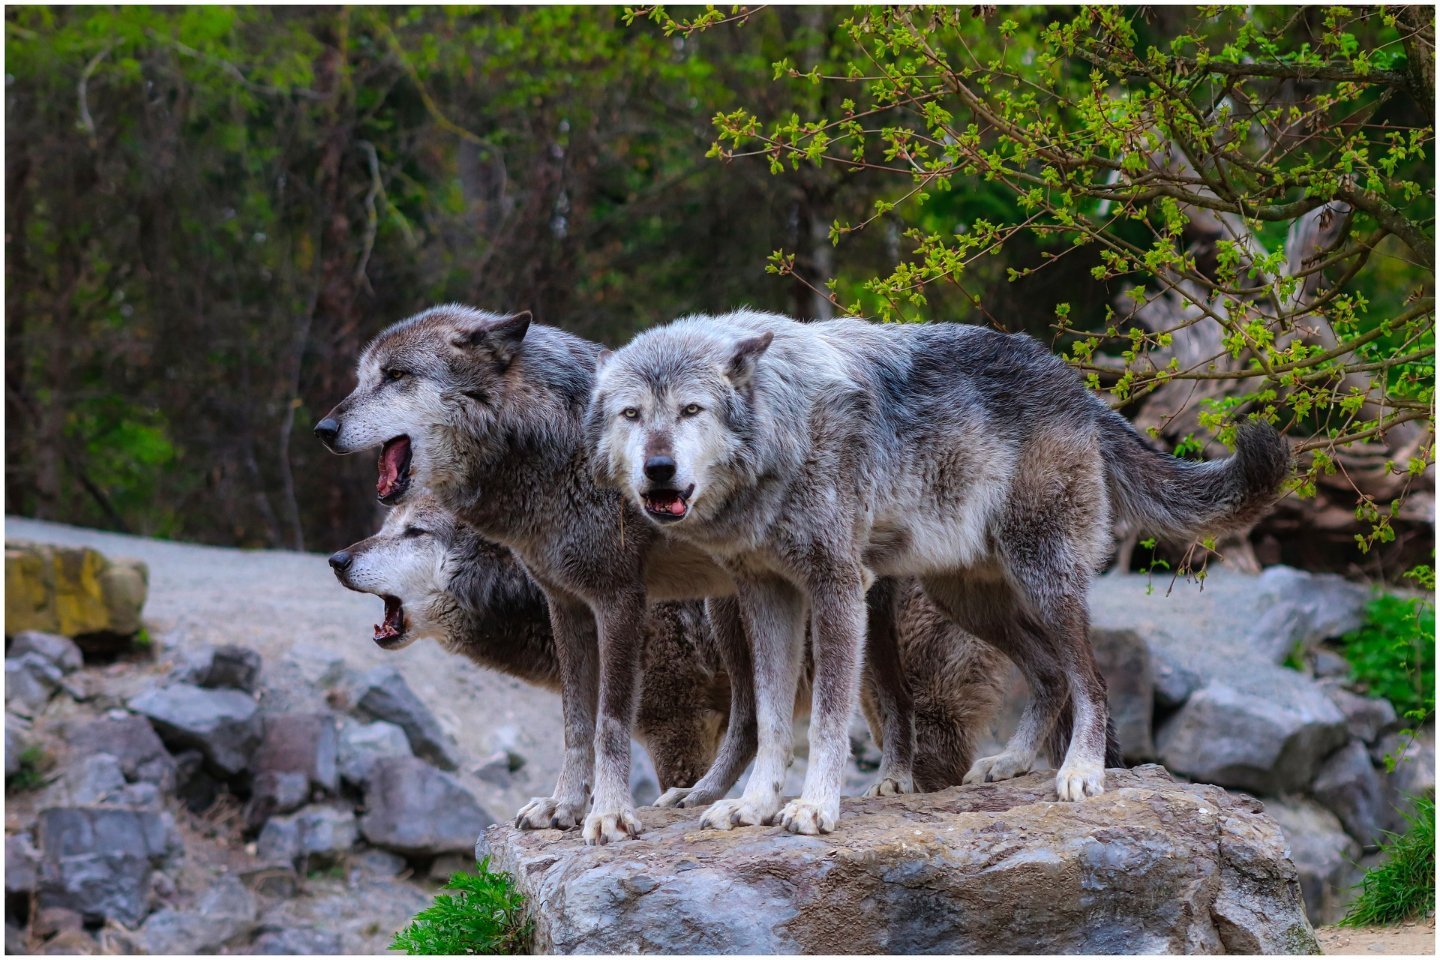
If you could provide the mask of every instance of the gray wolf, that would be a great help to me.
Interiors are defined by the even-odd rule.
[[[335,553],[329,560],[339,581],[348,588],[383,598],[383,621],[375,627],[374,641],[385,649],[396,650],[428,638],[477,664],[559,693],[559,666],[544,596],[508,549],[491,543],[428,496],[419,496],[390,511],[380,532]],[[933,606],[914,579],[901,582],[896,624],[902,668],[913,692],[916,730],[915,785],[924,792],[958,784],[974,759],[976,745],[993,718],[999,702],[1003,657],[991,647],[967,636]],[[663,791],[690,788],[712,764],[728,719],[731,680],[724,670],[701,602],[686,601],[653,604],[647,619],[635,736],[651,756]],[[861,709],[882,746],[883,720],[872,683],[865,684]],[[808,712],[808,697],[797,697],[796,710]]]
[[[432,308],[383,330],[358,358],[357,387],[316,426],[316,433],[334,453],[354,453],[379,447],[377,497],[397,505],[422,486],[486,538],[510,548],[546,596],[558,660],[565,722],[565,755],[555,792],[526,804],[515,820],[521,828],[567,827],[581,821],[587,844],[635,837],[641,830],[628,789],[630,738],[638,703],[644,621],[649,602],[706,598],[708,618],[728,676],[753,675],[731,576],[698,547],[663,535],[620,493],[597,485],[581,427],[602,347],[554,328],[533,324],[528,313],[503,316],[455,305]],[[730,721],[713,767],[676,803],[694,807],[724,796],[749,760],[757,738],[752,683],[731,683]],[[874,790],[883,793],[913,790],[913,717],[898,669],[876,670],[886,732],[885,760]],[[788,713],[767,737],[789,737],[792,722]],[[874,662],[893,666],[898,656],[882,650]],[[893,630],[878,630],[879,642],[894,643]]]
[[[866,623],[865,592],[875,577],[917,576],[931,599],[962,627],[1006,652],[1025,674],[1033,696],[1003,753],[977,760],[966,782],[1006,779],[1028,770],[1068,699],[1074,733],[1055,782],[1059,799],[1073,801],[1103,791],[1107,720],[1105,689],[1088,641],[1087,587],[1110,551],[1112,524],[1137,524],[1162,535],[1215,532],[1251,521],[1272,503],[1289,469],[1288,445],[1272,430],[1259,424],[1241,425],[1235,457],[1200,465],[1155,452],[1037,340],[966,325],[879,325],[851,319],[802,324],[781,316],[744,311],[723,316],[691,316],[641,334],[602,365],[586,425],[602,481],[621,491],[669,540],[691,544],[717,559],[734,578],[755,661],[760,753],[742,798],[712,805],[701,819],[709,827],[778,821],[792,832],[829,832],[836,823],[846,722],[855,702]],[[790,745],[771,735],[793,699],[806,606],[810,609],[814,668],[810,763],[802,796],[781,811],[777,785]]]

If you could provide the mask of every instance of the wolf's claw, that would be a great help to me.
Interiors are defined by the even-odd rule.
[[[913,793],[917,792],[912,778],[895,775],[886,775],[864,791],[863,797],[882,797]]]
[[[592,812],[585,819],[583,832],[586,845],[601,845],[637,837],[644,831],[633,810],[621,810],[606,813]]]
[[[1015,778],[1030,771],[1033,761],[1021,754],[1004,752],[998,755],[977,759],[961,781],[965,784],[993,782]]]
[[[1104,770],[1102,765],[1094,762],[1065,762],[1057,774],[1056,783],[1057,795],[1061,801],[1077,801],[1104,793]]]
[[[668,789],[657,798],[652,805],[658,808],[681,808],[685,806],[685,801],[691,792],[692,787],[673,787]]]
[[[758,807],[742,799],[719,800],[707,808],[701,818],[701,827],[706,829],[729,830],[736,827],[765,825],[772,822],[773,814],[767,815]]]
[[[838,817],[838,802],[835,810],[830,810],[821,805],[798,798],[786,805],[780,813],[778,823],[789,832],[807,835],[815,835],[832,832],[835,828]]]
[[[540,797],[531,799],[517,814],[515,820],[515,828],[529,830],[550,828],[565,830],[578,825],[583,812],[584,804],[577,804],[552,797]]]

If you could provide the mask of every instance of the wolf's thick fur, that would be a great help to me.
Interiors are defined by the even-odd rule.
[[[556,692],[560,689],[559,666],[544,596],[508,549],[489,542],[426,496],[392,509],[379,533],[337,552],[336,575],[346,587],[399,601],[403,614],[403,643],[386,643],[391,650],[428,637],[477,664]],[[993,718],[1001,693],[1003,658],[990,647],[966,635],[933,607],[915,580],[902,583],[896,626],[903,668],[914,693],[916,732],[915,780],[919,790],[935,790],[959,783],[974,759],[976,745]],[[647,619],[636,737],[650,753],[662,790],[691,787],[712,764],[727,720],[731,686],[699,601],[654,604]],[[878,740],[884,723],[872,688],[868,683],[861,706]]]
[[[873,577],[919,576],[936,604],[968,630],[1005,650],[1026,674],[1033,698],[1003,753],[977,761],[966,781],[1005,779],[1027,771],[1068,697],[1075,733],[1056,779],[1059,798],[1073,801],[1102,791],[1107,720],[1105,689],[1088,641],[1087,587],[1109,552],[1114,520],[1175,532],[1218,531],[1257,516],[1273,499],[1290,463],[1285,442],[1263,425],[1245,427],[1237,456],[1220,463],[1189,465],[1149,450],[1123,419],[1086,391],[1078,377],[1034,339],[965,325],[880,325],[847,319],[802,325],[782,316],[741,312],[719,317],[690,317],[642,334],[603,365],[587,419],[597,470],[673,540],[691,543],[717,559],[734,576],[755,659],[760,740],[758,759],[742,799],[712,805],[701,822],[716,827],[773,820],[804,834],[834,829],[847,719],[855,701],[866,622],[865,592]],[[781,811],[777,784],[790,748],[779,733],[793,699],[806,601],[811,609],[815,672],[809,768],[803,795]]]
[[[621,494],[597,485],[581,426],[602,347],[561,331],[531,323],[528,313],[505,317],[454,305],[433,308],[385,329],[359,357],[356,388],[316,428],[333,451],[346,454],[382,446],[380,495],[390,503],[401,503],[413,488],[425,487],[484,537],[511,548],[547,597],[559,666],[565,722],[565,757],[554,793],[522,808],[515,822],[523,828],[566,827],[583,819],[585,841],[601,843],[636,835],[641,830],[628,789],[630,735],[637,709],[644,620],[649,602],[707,597],[708,616],[729,676],[750,676],[752,668],[731,577],[702,549],[661,535]],[[752,684],[733,683],[729,725],[714,765],[680,803],[697,806],[725,795],[753,754],[756,732]],[[885,761],[876,789],[883,793],[912,789],[913,724],[907,694],[894,671],[878,671],[886,733]],[[876,634],[893,642],[893,630]]]

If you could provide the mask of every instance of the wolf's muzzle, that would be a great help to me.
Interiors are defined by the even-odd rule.
[[[644,463],[643,472],[648,479],[656,483],[664,483],[673,479],[676,472],[676,464],[672,457],[661,455],[649,457]]]
[[[352,554],[345,550],[341,550],[330,556],[328,561],[333,570],[338,574],[348,570],[352,563],[354,558]]]

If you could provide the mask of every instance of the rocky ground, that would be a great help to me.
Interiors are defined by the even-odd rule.
[[[438,876],[466,862],[467,838],[551,787],[560,762],[559,698],[474,666],[427,643],[389,654],[368,640],[380,601],[341,589],[320,555],[234,550],[165,543],[7,517],[6,539],[90,546],[111,557],[137,557],[148,566],[147,653],[108,663],[49,641],[10,639],[7,663],[7,916],[30,920],[24,932],[7,929],[7,946],[63,952],[376,952],[435,892]],[[1392,777],[1381,773],[1380,759],[1400,746],[1393,709],[1347,688],[1344,663],[1325,642],[1357,624],[1367,589],[1276,567],[1258,579],[1216,573],[1204,587],[1107,576],[1092,595],[1097,650],[1110,682],[1112,707],[1130,762],[1162,761],[1175,776],[1255,794],[1283,831],[1313,923],[1337,919],[1383,828],[1393,828],[1407,796],[1434,788],[1433,730],[1406,748],[1409,759]],[[112,838],[122,849],[102,866],[129,877],[127,891],[102,912],[85,905],[94,866],[54,837]],[[8,763],[27,745],[49,758],[41,783],[16,791]],[[847,794],[863,790],[877,757],[859,723]],[[638,752],[634,790],[642,803],[655,795],[653,776]],[[1003,740],[1025,695],[1017,676],[1013,709],[999,719],[991,740]],[[804,734],[796,732],[800,753],[786,788],[796,793],[804,772]],[[1298,672],[1279,665],[1297,652],[1306,667]],[[202,929],[190,920],[198,911],[215,920]],[[36,889],[52,890],[43,910]]]
[[[1330,955],[1354,955],[1365,956],[1370,954],[1420,956],[1433,956],[1436,952],[1436,924],[1433,916],[1426,919],[1387,927],[1347,928],[1331,926],[1316,930],[1317,939],[1323,953]]]

